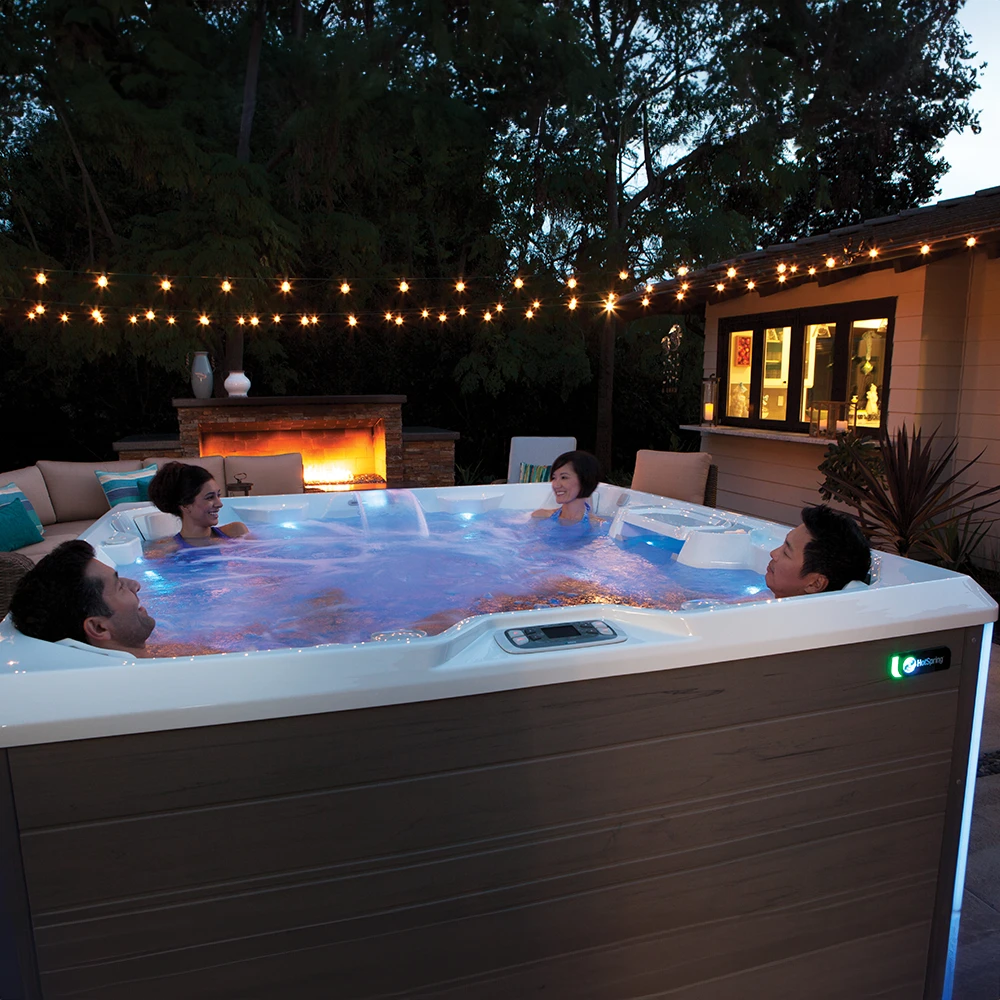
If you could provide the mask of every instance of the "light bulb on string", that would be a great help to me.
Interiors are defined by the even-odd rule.
[[[578,301],[576,297],[573,297],[569,300],[568,307],[571,311],[577,309]]]
[[[749,280],[746,287],[750,291],[754,290],[756,286],[755,282],[753,280]]]
[[[568,288],[573,289],[577,288],[577,281],[575,277],[569,277],[566,283]]]
[[[129,316],[128,320],[130,324],[134,325],[138,323],[138,315],[134,314]]]
[[[676,293],[676,299],[679,300],[683,300],[685,294],[683,290],[678,290]]]
[[[244,316],[239,316],[237,319],[237,324],[241,326],[247,325],[246,324],[246,320]]]
[[[777,279],[779,283],[785,283],[788,277],[784,274],[780,274]]]
[[[783,263],[779,263],[777,267],[777,272],[780,274],[784,274],[787,269],[787,265]]]
[[[827,258],[825,263],[827,268],[831,268],[835,267],[836,263],[835,258],[831,256]]]
[[[466,308],[463,306],[459,308],[459,315],[463,317],[466,316],[467,312]]]
[[[231,292],[232,288],[232,285],[228,279],[222,282],[220,287],[221,287],[222,292],[227,293]]]
[[[455,287],[456,291],[460,293],[464,292],[466,288],[466,283],[462,280],[457,280]]]
[[[483,316],[484,320],[484,321],[489,322],[492,320],[492,315],[490,311],[486,311]]]
[[[99,309],[96,308],[91,311],[91,316],[94,321],[99,324],[103,324],[104,320],[103,314],[101,313]]]
[[[534,300],[532,303],[532,309],[536,311],[541,308],[541,304],[539,300]]]
[[[384,315],[385,320],[388,322],[392,322],[393,319],[393,315],[391,311],[387,311]]]
[[[395,318],[395,324],[398,326],[402,326],[404,322],[403,316],[401,314],[397,314]]]
[[[314,314],[309,317],[309,321],[310,325],[317,325],[319,321],[318,316]]]
[[[970,248],[974,247],[977,242],[977,238],[974,236],[969,236],[966,241],[966,246]]]
[[[429,318],[430,312],[429,314],[429,309],[425,308],[421,310],[421,316],[424,320],[425,319]]]
[[[280,284],[279,288],[281,292],[286,294],[290,292],[292,288],[291,283],[287,280],[283,280]]]
[[[446,322],[447,318],[447,314],[445,312],[441,312],[438,316],[438,320],[442,323]]]
[[[725,287],[724,283],[719,282],[721,283],[717,283],[715,287],[718,292],[723,292],[725,291]]]
[[[170,280],[165,278],[160,281],[160,286],[161,290],[166,291],[170,291],[172,288],[172,284]]]
[[[409,289],[409,285],[406,280],[402,280],[399,284],[399,291],[402,293],[406,293]]]
[[[40,285],[45,285],[47,281],[47,277],[44,272],[39,271],[35,277],[36,282]]]
[[[807,273],[811,276],[816,276],[814,275],[818,272],[817,271],[816,267],[812,266],[810,266]]]
[[[648,296],[644,296],[641,301],[641,303],[645,308],[645,306],[649,306],[650,302],[650,300]]]
[[[689,288],[689,283],[685,282],[684,281],[681,285],[681,290],[686,292]]]
[[[209,317],[203,313],[199,318],[198,323],[203,326],[208,326],[210,323]]]
[[[798,265],[792,264],[789,269],[793,274],[797,272],[798,268]]]
[[[349,283],[345,281],[340,286],[340,292],[345,295],[350,293],[351,287]]]
[[[26,317],[31,321],[33,321],[37,318],[37,314],[35,312],[33,308],[26,313]]]
[[[273,324],[280,324],[281,320],[281,314],[273,314],[272,319]]]
[[[495,308],[497,313],[502,313],[504,310],[504,305],[501,303],[497,303]]]
[[[868,256],[873,259],[877,257],[879,252],[878,249],[873,247],[868,252]]]
[[[531,319],[532,319],[534,315],[534,311],[530,308],[528,308],[525,313],[526,318]]]
[[[251,316],[249,321],[251,326],[254,327],[258,326],[260,322],[259,317],[255,316]]]
[[[687,266],[682,265],[678,268],[677,273],[680,277],[686,276],[689,270]]]
[[[737,271],[735,267],[730,266],[727,270],[726,275],[731,279],[735,277],[737,273]]]
[[[96,280],[97,285],[102,289],[108,287],[108,279],[106,275],[102,274],[103,275],[98,276]]]
[[[44,304],[38,303],[34,308],[35,313],[39,315],[44,314],[46,310]]]
[[[147,321],[151,321],[155,319],[155,313],[152,309],[145,311],[145,318]]]
[[[627,280],[629,275],[627,270],[621,270],[618,275],[619,279],[623,281]]]
[[[645,287],[645,291],[647,294],[651,294],[655,288],[651,282],[648,282]]]
[[[931,249],[929,244],[925,243],[920,247],[920,252],[923,256],[929,254]]]
[[[61,313],[60,318],[61,322],[66,323],[70,322],[69,321],[69,315],[66,313]]]
[[[167,323],[170,325],[174,325],[176,324],[176,320],[174,316],[168,316],[167,319]]]
[[[519,276],[515,278],[513,284],[516,289],[522,289],[524,285],[523,279]]]
[[[350,327],[354,327],[357,326],[358,321],[355,315],[352,314],[348,316],[347,322]]]
[[[309,325],[309,320],[308,316],[302,315],[300,318],[300,324],[304,327]]]

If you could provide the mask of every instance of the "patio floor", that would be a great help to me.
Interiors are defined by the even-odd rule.
[[[1000,995],[1000,772],[977,778],[953,995],[954,1000],[997,1000]],[[1000,645],[993,644],[980,754],[1000,751]]]

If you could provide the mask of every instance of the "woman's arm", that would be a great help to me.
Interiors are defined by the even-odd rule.
[[[218,530],[231,538],[243,537],[249,533],[249,528],[242,522],[237,521],[227,523],[223,525],[219,526]]]

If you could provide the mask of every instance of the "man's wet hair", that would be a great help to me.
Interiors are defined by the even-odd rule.
[[[834,510],[824,504],[804,507],[801,513],[802,521],[812,538],[804,548],[802,576],[815,572],[823,574],[828,580],[827,591],[840,590],[853,580],[868,582],[871,563],[871,554],[869,544],[857,523],[851,516]]]
[[[52,642],[67,638],[87,642],[83,627],[84,620],[93,616],[109,616],[113,613],[104,600],[102,582],[85,574],[95,556],[94,549],[85,541],[76,539],[63,543],[46,556],[21,579],[11,599],[10,612],[14,626],[24,635]]]
[[[590,453],[583,451],[577,450],[564,453],[557,457],[552,465],[552,478],[558,469],[568,464],[572,466],[580,482],[579,498],[587,498],[591,496],[599,481],[599,467],[596,457]]]

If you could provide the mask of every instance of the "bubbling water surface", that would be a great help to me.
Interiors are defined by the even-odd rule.
[[[149,545],[143,561],[120,571],[141,581],[142,601],[157,620],[155,643],[188,643],[208,650],[243,651],[366,641],[375,634],[409,629],[435,635],[469,615],[544,607],[612,603],[670,610],[691,599],[731,602],[750,599],[764,588],[763,577],[753,572],[691,569],[675,562],[678,541],[632,528],[618,541],[607,537],[607,524],[594,523],[569,526],[532,519],[526,512],[497,510],[475,515],[426,514],[427,536],[407,512],[390,506],[369,514],[364,529],[360,519],[254,525],[251,537],[175,551],[157,558],[157,548]]]

